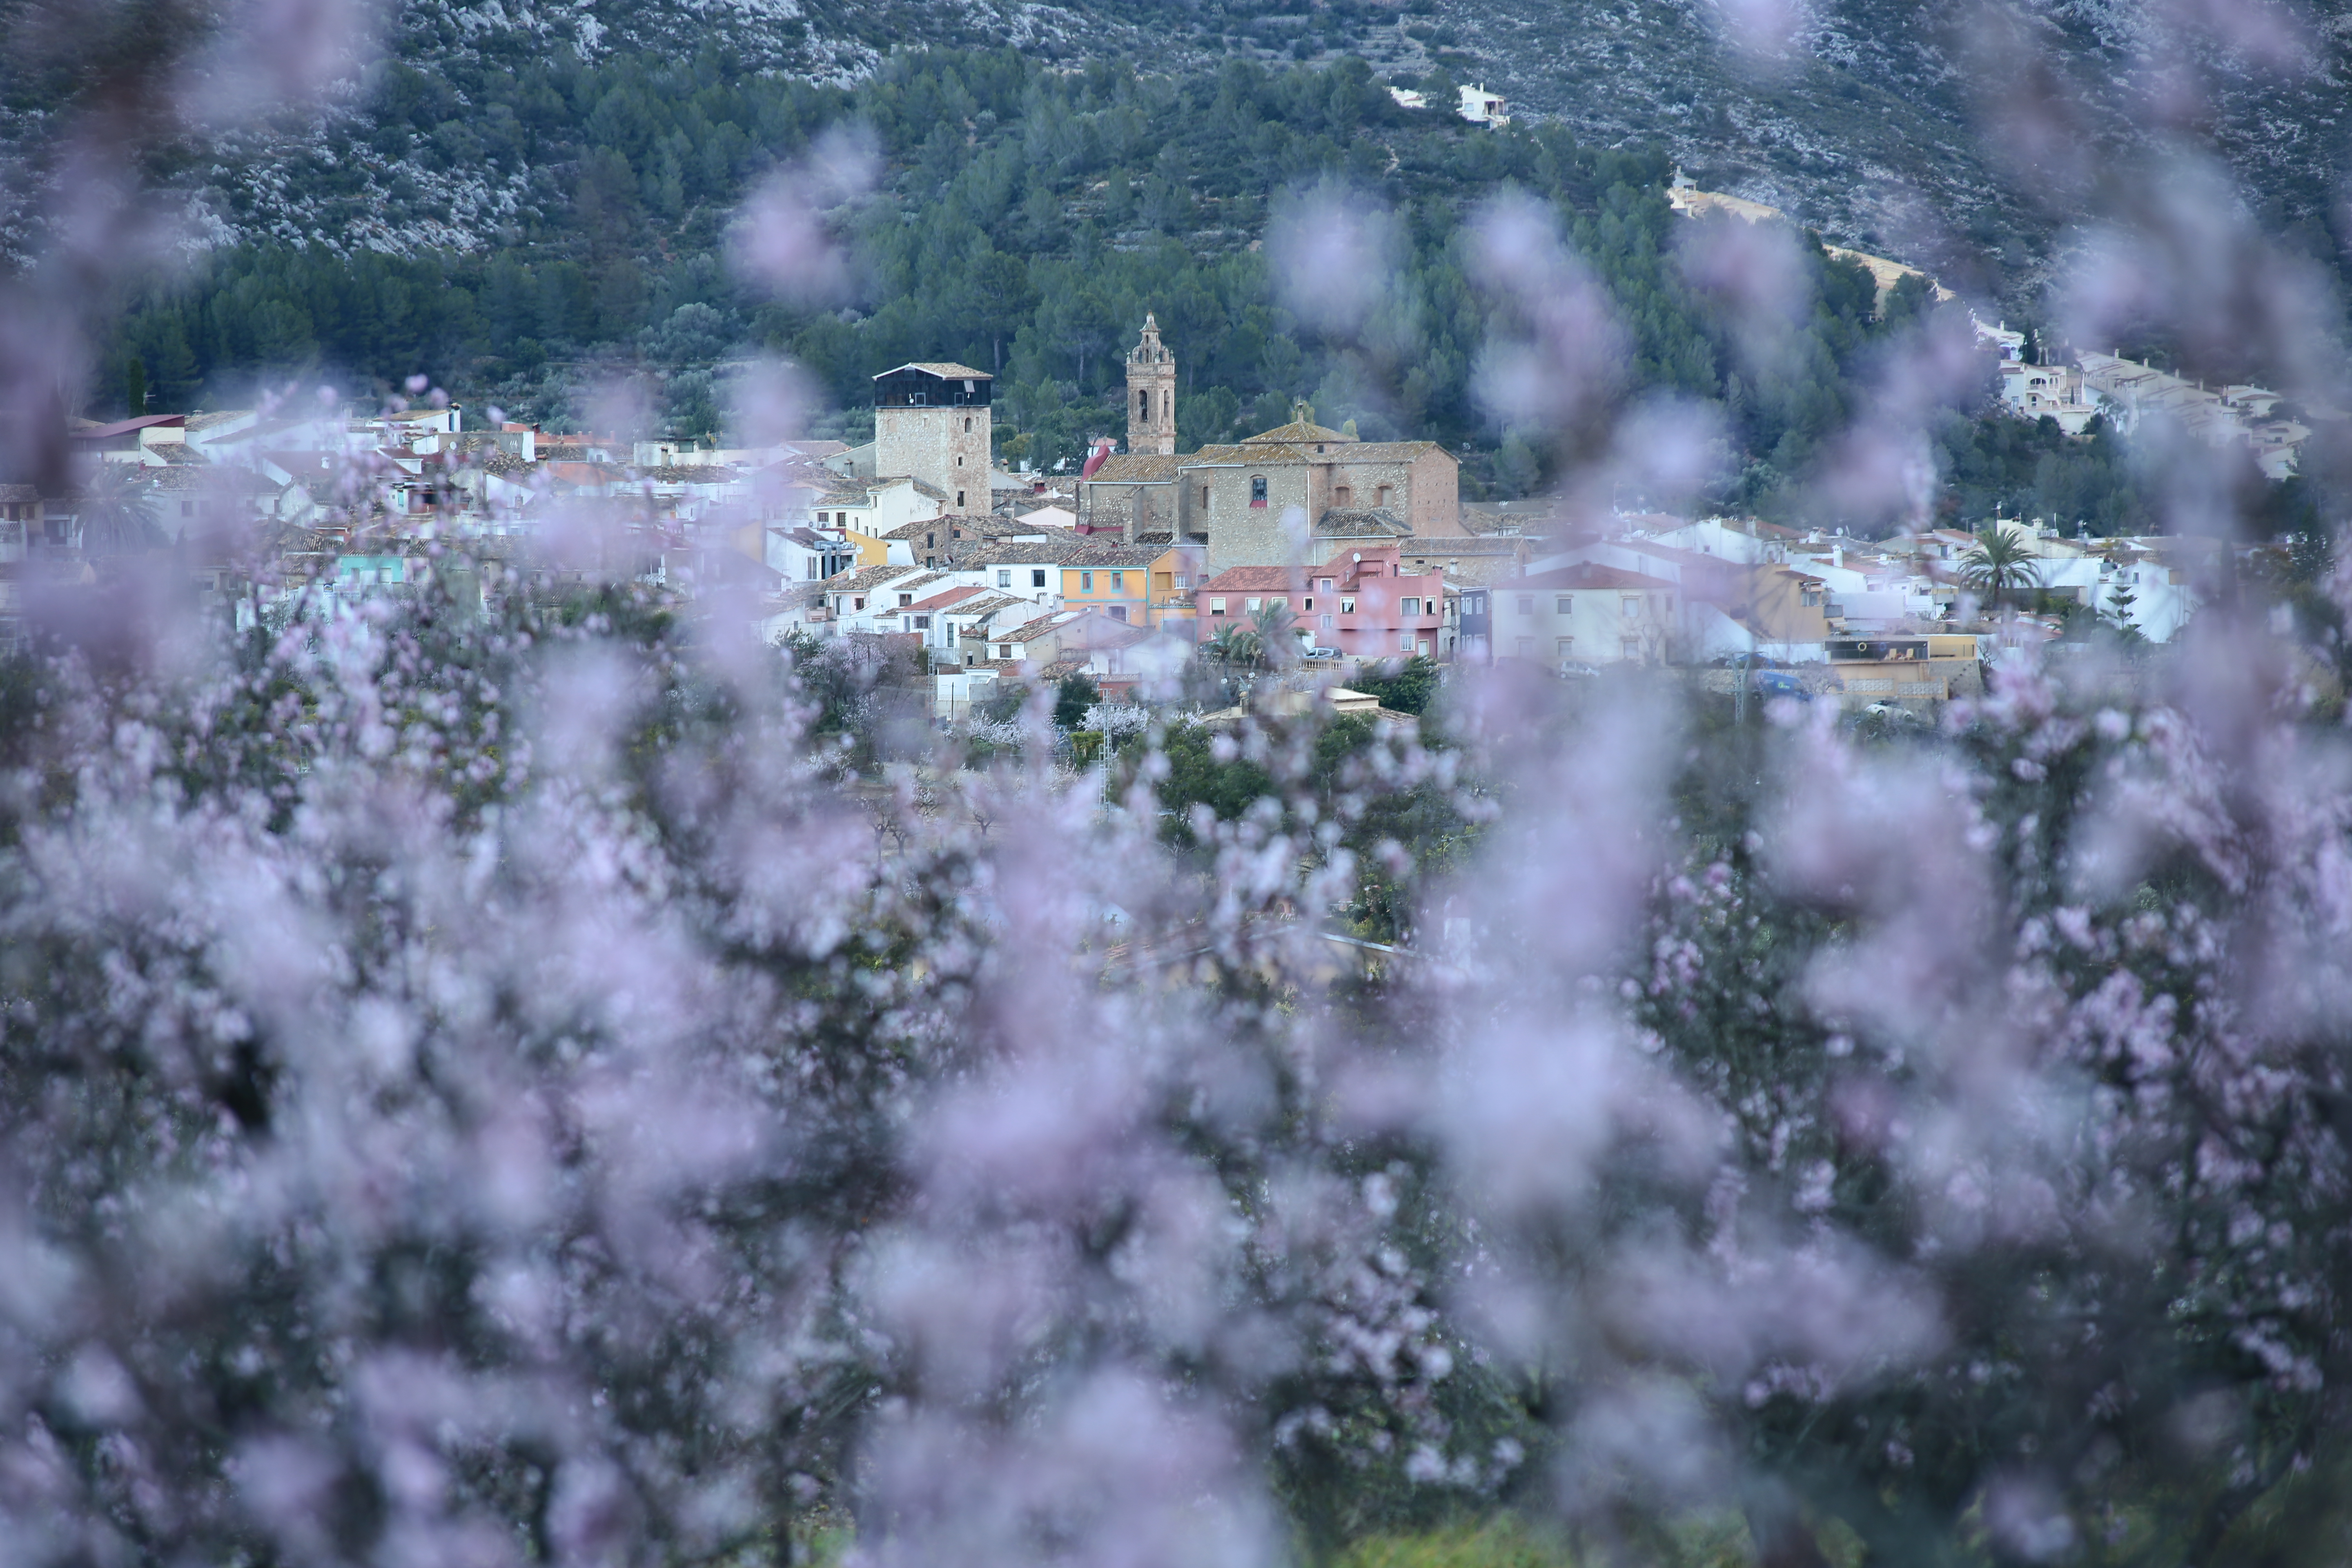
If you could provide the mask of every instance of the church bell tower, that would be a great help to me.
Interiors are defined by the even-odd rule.
[[[1129,418],[1128,452],[1138,455],[1174,455],[1176,448],[1176,424],[1174,405],[1176,368],[1171,354],[1161,342],[1154,314],[1148,313],[1139,343],[1127,356],[1128,415]]]

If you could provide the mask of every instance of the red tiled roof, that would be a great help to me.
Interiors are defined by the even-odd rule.
[[[930,611],[943,608],[985,591],[976,586],[966,586],[950,589],[914,603],[905,608],[914,611]]]
[[[1283,566],[1247,565],[1230,568],[1200,586],[1203,592],[1290,592],[1295,579],[1294,569]],[[1303,581],[1306,573],[1301,568],[1296,574],[1296,579]]]

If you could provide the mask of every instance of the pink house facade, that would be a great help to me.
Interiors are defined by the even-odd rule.
[[[1244,566],[1231,568],[1202,584],[1193,594],[1200,636],[1204,642],[1226,626],[1252,626],[1258,612],[1269,601],[1286,605],[1302,647],[1325,648],[1360,658],[1436,658],[1440,653],[1445,591],[1442,570],[1410,573],[1402,570],[1400,549],[1391,546],[1350,552],[1316,567]]]

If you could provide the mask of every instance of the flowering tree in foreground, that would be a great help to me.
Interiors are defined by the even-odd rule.
[[[1886,1562],[2212,1545],[2336,1453],[2347,817],[2339,738],[2297,716],[2287,668],[2242,647],[2224,689],[2163,692],[2009,673],[1939,741],[1859,744],[1814,717],[1676,732],[1646,700],[1463,687],[1447,742],[1364,749],[1328,816],[1314,794],[1316,721],[1242,734],[1271,787],[1231,820],[1196,808],[1184,853],[1164,851],[1148,763],[1122,803],[1042,770],[898,775],[873,818],[847,805],[784,660],[700,648],[619,594],[582,614],[375,605],[214,656],[150,646],[145,667],[20,663],[11,676],[5,877],[7,1363],[0,1511],[13,1561],[778,1561],[814,1519],[848,1518],[874,1560],[1255,1559],[1481,1498],[1563,1512],[1600,1542],[1706,1508],[1738,1508],[1767,1561],[1810,1561],[1832,1520]],[[1486,833],[1423,956],[1360,973],[1297,911],[1342,903],[1357,870],[1334,829],[1389,794],[1434,784]]]
[[[992,762],[857,733],[881,709],[856,662],[742,645],[688,606],[606,582],[562,515],[488,601],[310,601],[248,637],[181,620],[130,559],[47,610],[71,632],[0,679],[0,1558],[28,1563],[691,1564],[788,1561],[843,1524],[865,1563],[1241,1564],[1328,1552],[1360,1532],[1502,1505],[1564,1521],[1589,1552],[1657,1558],[1693,1514],[1737,1516],[1759,1562],[2341,1560],[2351,775],[2340,721],[2343,580],[2310,573],[2304,647],[2262,633],[2225,597],[2174,653],[2116,668],[2013,656],[1933,734],[1878,735],[1780,704],[1766,718],[1645,685],[1451,681],[1412,731],[1306,714],[1218,728],[1125,718],[1113,773],[1055,772],[1041,697]],[[166,244],[133,176],[142,150],[325,87],[362,33],[352,7],[288,0],[158,30],[60,135],[54,259],[5,283],[0,442],[9,462],[60,478],[59,376],[125,266]],[[1505,321],[1481,381],[1497,419],[1557,445],[1571,519],[1690,479],[1716,437],[1706,410],[1623,397],[1633,339],[1545,209],[1514,198],[1475,215],[1465,250]],[[2147,322],[2330,399],[2322,296],[2206,177],[2099,186],[2184,194],[2076,237],[2105,263],[2058,300],[2080,342]],[[1826,514],[1919,525],[1935,473],[1921,428],[1983,369],[1962,321],[1929,311],[1885,339],[1878,389],[1810,480]],[[1811,283],[1792,239],[1693,225],[1682,272],[1728,300],[1720,349],[1769,387]],[[850,276],[821,216],[866,178],[848,157],[781,176],[745,230],[746,274],[816,296]],[[2000,122],[2087,211],[2104,153],[2032,88]],[[2222,8],[2168,7],[2148,36],[2196,35],[2148,83],[2189,101],[2210,45],[2289,59]],[[2245,518],[2225,461],[2166,452],[2170,524],[2229,537]],[[1752,5],[1734,42],[1771,52],[1796,37]],[[1331,941],[1334,910],[1401,944]]]

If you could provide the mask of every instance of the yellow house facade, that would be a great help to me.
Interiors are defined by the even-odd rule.
[[[1189,627],[1195,615],[1191,594],[1200,580],[1205,553],[1204,544],[1147,543],[1091,545],[1076,552],[1061,569],[1063,606],[1069,610],[1097,612],[1116,621],[1150,629],[1171,622]]]

